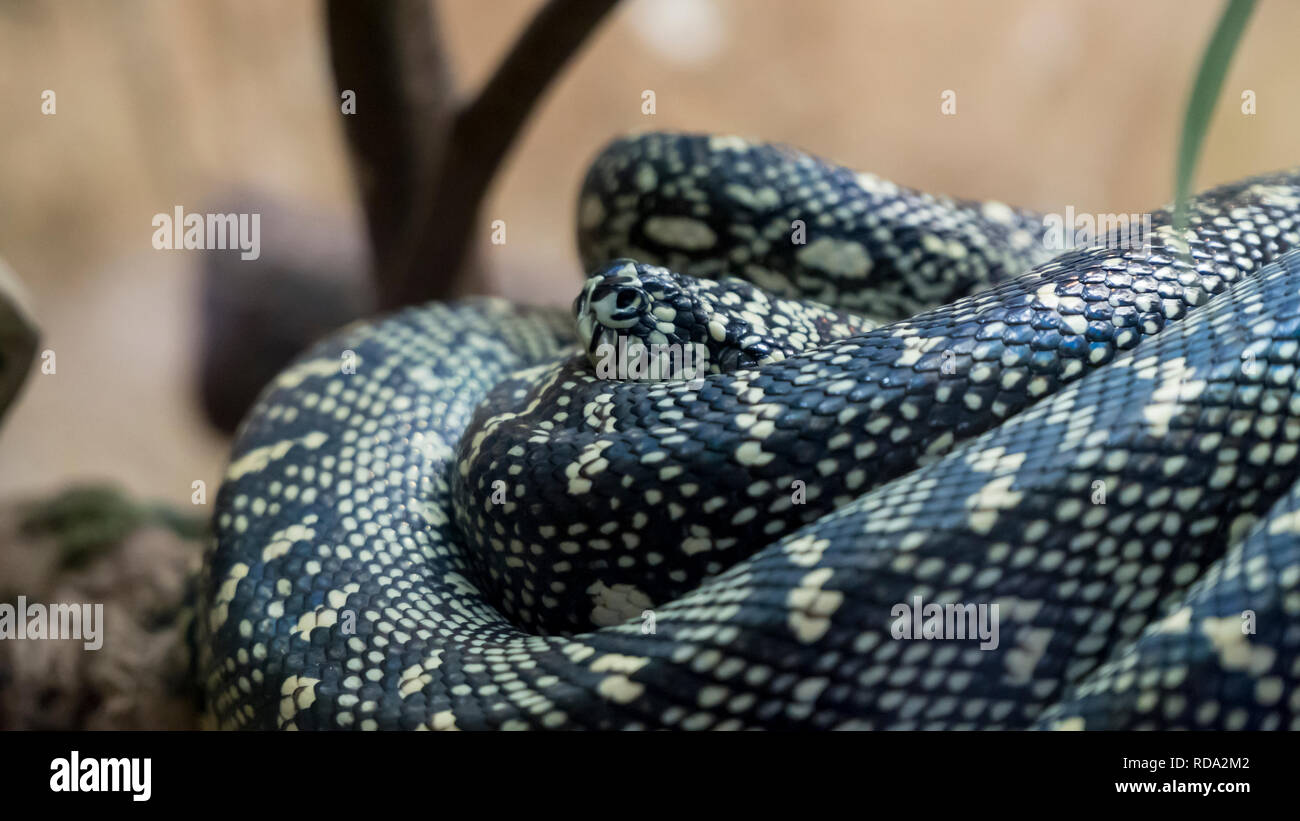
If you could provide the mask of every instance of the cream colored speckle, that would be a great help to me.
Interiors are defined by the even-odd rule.
[[[604,697],[618,703],[628,704],[640,697],[644,690],[644,685],[630,680],[626,675],[616,674],[603,678],[597,686],[597,691]]]
[[[263,470],[270,463],[283,457],[296,445],[300,445],[309,450],[318,449],[329,437],[321,432],[313,432],[299,438],[284,440],[273,445],[264,446],[251,450],[230,464],[226,472],[225,479],[232,482],[241,478],[247,474]]]
[[[646,235],[662,245],[685,250],[699,251],[713,247],[717,239],[713,229],[701,220],[689,217],[665,216],[655,216],[647,219],[643,229]]]
[[[796,255],[801,264],[842,277],[861,278],[866,276],[872,268],[871,261],[862,245],[856,242],[825,237],[821,237],[801,248]]]

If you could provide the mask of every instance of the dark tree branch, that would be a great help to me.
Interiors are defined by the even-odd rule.
[[[329,32],[338,87],[357,90],[359,119],[364,105],[376,105],[375,120],[350,124],[347,132],[358,160],[376,260],[381,307],[390,308],[448,296],[462,283],[484,196],[503,159],[544,90],[618,0],[549,0],[524,30],[477,98],[452,114],[448,76],[429,3],[416,0],[365,3],[354,0],[328,0]]]
[[[447,146],[457,111],[450,70],[442,50],[434,8],[430,0],[327,0],[326,13],[331,60],[339,93],[349,89],[356,94],[356,113],[343,117],[353,156],[373,250],[374,275],[379,293],[394,292],[402,275],[401,252],[415,224],[412,217],[422,205]]]

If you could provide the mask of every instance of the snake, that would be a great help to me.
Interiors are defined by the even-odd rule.
[[[587,277],[570,312],[482,297],[415,306],[345,327],[306,352],[265,388],[239,428],[215,506],[212,538],[198,586],[196,670],[215,726],[230,729],[367,730],[1300,729],[1300,461],[1300,213],[1300,171],[1279,171],[1220,186],[1191,198],[1183,228],[1167,209],[1150,213],[1150,230],[1057,249],[1043,239],[1048,216],[1001,203],[929,195],[788,147],[739,137],[659,132],[615,139],[591,164],[577,201],[578,245]]]

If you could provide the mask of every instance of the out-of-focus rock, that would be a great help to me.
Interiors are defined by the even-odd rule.
[[[139,506],[112,489],[76,489],[44,502],[0,505],[0,602],[13,606],[22,595],[27,605],[76,604],[102,605],[102,620],[96,624],[102,646],[90,650],[78,639],[11,639],[0,642],[0,729],[81,730],[193,729],[199,727],[199,700],[191,673],[188,594],[201,560],[201,542],[191,529],[179,528],[156,508]]]
[[[207,210],[213,213],[260,214],[260,255],[255,259],[242,259],[239,250],[205,251],[202,266],[202,334],[199,390],[204,414],[219,429],[232,432],[260,391],[298,353],[320,337],[373,310],[375,296],[367,274],[371,263],[360,221],[335,214],[316,213],[306,208],[256,194],[233,196]]]

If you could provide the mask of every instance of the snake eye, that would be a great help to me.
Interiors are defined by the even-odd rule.
[[[635,322],[649,302],[649,298],[639,286],[605,282],[592,289],[587,307],[594,314],[597,321],[602,324],[615,327],[626,327]]]

